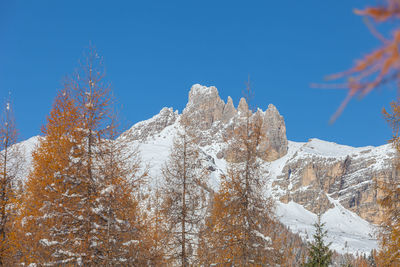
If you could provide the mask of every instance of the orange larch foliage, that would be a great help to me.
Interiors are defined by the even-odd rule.
[[[182,130],[175,136],[170,155],[162,169],[162,174],[165,181],[162,192],[162,200],[161,211],[167,223],[167,229],[171,233],[168,238],[167,251],[167,259],[174,266],[180,266],[184,267],[197,265],[198,257],[198,242],[200,231],[205,217],[207,201],[207,191],[203,185],[207,183],[208,172],[205,167],[201,164],[201,156],[197,141],[197,137],[195,131],[193,131],[193,122],[186,117],[182,116],[181,120]]]
[[[348,78],[343,87],[349,89],[347,96],[332,119],[335,120],[345,107],[352,97],[356,95],[364,96],[373,90],[383,85],[395,82],[398,88],[400,79],[400,54],[399,50],[400,40],[400,28],[396,27],[391,32],[391,36],[387,38],[377,31],[373,24],[367,19],[370,19],[377,24],[400,19],[400,0],[387,0],[382,2],[379,6],[366,8],[363,10],[356,10],[355,13],[365,17],[371,31],[378,39],[382,41],[382,45],[356,62],[353,68],[345,72],[330,76],[331,79]],[[389,183],[377,184],[385,195],[380,201],[381,205],[385,210],[381,243],[381,250],[377,259],[382,266],[395,266],[399,264],[400,258],[400,231],[399,226],[400,214],[399,209],[400,183],[398,180],[398,174],[399,164],[396,162],[396,171],[394,176],[394,180]],[[400,113],[399,102],[391,102],[391,114],[383,110],[383,114],[393,130],[394,135],[391,141],[398,152],[400,151],[399,138],[398,134]]]
[[[99,257],[98,263],[108,266],[113,266],[128,263],[131,265],[143,266],[148,265],[148,257],[147,248],[142,244],[147,235],[147,220],[145,211],[142,210],[141,203],[146,197],[140,191],[145,181],[144,180],[147,175],[147,171],[142,171],[139,151],[134,147],[130,147],[128,135],[122,138],[113,138],[118,135],[118,131],[112,131],[110,136],[111,138],[105,141],[101,155],[102,160],[98,164],[98,174],[102,180],[97,187],[98,192],[96,202],[96,206],[104,210],[99,209],[100,223],[96,223],[101,226],[96,228],[98,235],[98,241],[99,246],[97,250],[102,252]]]
[[[372,34],[382,41],[382,45],[356,62],[356,64],[349,70],[335,75],[331,75],[328,79],[336,79],[345,78],[348,80],[343,84],[336,86],[348,89],[348,95],[332,118],[333,121],[338,117],[350,100],[356,95],[363,96],[375,89],[383,85],[390,83],[395,83],[398,89],[400,78],[400,54],[399,50],[400,40],[400,27],[395,27],[391,32],[390,38],[384,37],[374,26],[368,19],[372,20],[376,24],[388,22],[391,20],[395,21],[400,18],[400,0],[385,0],[378,6],[365,8],[364,10],[356,10],[355,13],[365,17]],[[394,177],[394,181],[377,185],[385,194],[380,203],[385,210],[381,243],[381,251],[377,258],[382,266],[394,266],[399,264],[400,258],[400,235],[399,222],[400,214],[399,209],[400,183],[398,177],[399,162],[395,162],[396,170]],[[399,131],[400,112],[399,101],[391,103],[391,114],[384,109],[383,114],[393,130],[393,136],[392,143],[398,152],[400,152]]]
[[[110,87],[103,81],[104,73],[100,58],[92,48],[80,70],[73,78],[68,79],[63,90],[59,92],[43,131],[44,136],[33,154],[33,169],[26,184],[20,221],[22,237],[21,260],[22,264],[57,265],[103,265],[138,264],[140,253],[138,247],[141,230],[141,214],[138,207],[140,198],[137,189],[141,180],[139,156],[135,150],[128,150],[125,140],[117,139],[117,127],[113,110]]]
[[[221,176],[220,190],[214,196],[210,215],[206,221],[206,226],[201,244],[204,250],[201,264],[221,266],[272,266],[280,263],[281,256],[276,241],[272,239],[276,224],[273,214],[273,204],[271,200],[264,197],[263,192],[264,187],[258,154],[258,148],[262,135],[262,120],[260,114],[256,113],[252,118],[250,111],[246,117],[233,132],[228,143],[230,153],[236,157],[231,157],[235,162],[230,163],[226,175]]]
[[[46,126],[42,131],[45,137],[41,139],[39,146],[33,153],[33,169],[25,186],[25,192],[23,198],[23,207],[20,220],[23,228],[22,251],[23,259],[20,260],[27,264],[34,263],[41,264],[53,262],[69,262],[73,258],[78,258],[84,250],[80,239],[83,235],[82,223],[85,212],[81,199],[83,198],[79,181],[76,176],[79,172],[79,166],[71,163],[71,159],[82,153],[79,148],[79,142],[83,138],[75,129],[80,127],[79,115],[75,103],[67,89],[60,92],[55,101]]]
[[[381,181],[376,184],[383,193],[383,197],[378,200],[380,205],[385,210],[383,217],[380,245],[381,249],[378,254],[379,261],[381,261],[381,266],[400,266],[400,181],[399,177],[400,169],[400,138],[399,134],[400,126],[400,101],[392,102],[390,106],[391,108],[390,113],[383,109],[383,114],[386,120],[393,130],[393,135],[391,142],[397,153],[394,164],[395,168],[394,175],[390,181]]]
[[[15,231],[16,231],[14,223],[18,207],[18,197],[17,193],[18,189],[17,180],[17,176],[19,173],[22,161],[22,156],[16,143],[17,141],[17,131],[15,125],[12,107],[10,100],[4,105],[0,120],[0,265],[10,266],[14,263],[16,251],[14,249],[18,242]]]
[[[375,50],[356,61],[355,65],[349,70],[344,72],[329,76],[328,79],[339,79],[344,78],[347,80],[342,84],[337,85],[338,88],[347,88],[348,92],[347,96],[331,119],[333,121],[338,117],[351,99],[355,96],[364,96],[373,90],[383,85],[393,82],[398,83],[400,76],[400,55],[399,51],[400,39],[400,28],[393,29],[391,36],[387,38],[377,31],[373,24],[367,20],[371,18],[373,22],[378,23],[386,22],[391,19],[395,20],[400,18],[400,0],[386,0],[383,4],[377,7],[369,7],[363,10],[356,10],[355,13],[365,17],[368,23],[367,24],[371,31],[378,39],[382,41],[382,45]]]
[[[173,260],[168,256],[170,255],[169,246],[171,239],[172,234],[169,230],[169,223],[168,219],[161,209],[162,203],[162,197],[161,192],[157,187],[155,193],[152,197],[149,203],[148,210],[149,208],[149,215],[145,221],[145,228],[143,233],[145,233],[141,240],[141,249],[145,252],[144,257],[147,266],[173,266]]]

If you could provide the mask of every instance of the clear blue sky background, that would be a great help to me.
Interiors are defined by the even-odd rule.
[[[129,125],[157,114],[162,107],[166,106],[181,110],[185,107],[189,90],[192,84],[215,85],[224,101],[230,94],[237,105],[243,91],[245,82],[250,74],[255,95],[254,104],[266,110],[269,103],[273,103],[285,118],[288,138],[295,141],[305,141],[313,137],[344,144],[356,146],[385,144],[392,134],[381,116],[381,109],[397,96],[394,88],[386,88],[368,95],[365,99],[352,101],[343,114],[333,125],[329,125],[329,119],[346,95],[344,91],[311,89],[310,84],[314,82],[322,82],[325,75],[342,71],[352,66],[355,59],[369,52],[380,44],[369,32],[360,17],[353,14],[353,9],[365,7],[367,0],[347,0],[325,1],[318,0],[240,1],[193,1],[189,0],[179,1],[52,1],[0,1],[0,100],[5,100],[10,89],[15,103],[17,121],[21,140],[39,134],[63,77],[75,69],[84,49],[92,42],[104,58],[109,80],[112,82],[115,94],[123,108],[121,112]]]

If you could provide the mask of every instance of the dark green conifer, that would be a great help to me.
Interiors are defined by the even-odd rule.
[[[315,230],[315,234],[313,235],[314,241],[308,244],[308,258],[306,263],[303,267],[325,267],[329,266],[332,262],[332,251],[329,249],[330,243],[327,245],[323,242],[327,234],[327,230],[324,230],[325,223],[321,223],[321,214],[318,214],[318,221],[314,224]]]

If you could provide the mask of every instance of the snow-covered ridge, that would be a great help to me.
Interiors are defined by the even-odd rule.
[[[306,239],[311,237],[313,232],[313,224],[316,220],[316,215],[308,210],[302,205],[291,200],[287,203],[281,201],[280,197],[295,188],[294,181],[290,181],[286,188],[279,187],[275,184],[281,175],[285,176],[285,169],[290,162],[303,161],[308,158],[319,157],[327,159],[343,159],[349,156],[356,158],[365,158],[372,157],[376,159],[388,157],[394,150],[388,145],[374,147],[370,146],[357,148],[337,144],[317,139],[311,139],[307,142],[298,142],[288,141],[288,151],[286,155],[274,161],[265,163],[266,177],[271,192],[277,203],[277,213],[281,221],[289,227],[293,232],[297,232]],[[372,249],[377,247],[376,241],[373,237],[375,227],[353,212],[347,209],[334,198],[329,197],[335,207],[326,211],[323,217],[329,232],[328,241],[332,243],[332,248],[340,252],[367,253]],[[179,122],[179,115],[171,109],[163,109],[159,114],[150,119],[134,125],[129,131],[138,131],[143,136],[140,130],[145,129],[156,122],[165,121],[165,114],[176,114],[173,124],[167,123],[156,131],[146,133],[146,139],[138,138],[133,142],[132,146],[138,145],[144,162],[150,164],[150,187],[158,186],[162,183],[160,170],[168,156],[173,142],[173,138],[180,127]],[[210,182],[211,188],[217,189],[219,184],[219,175],[226,170],[226,160],[217,157],[218,151],[225,145],[220,143],[214,143],[202,148],[205,154],[211,157],[216,171],[211,173]],[[27,162],[31,163],[31,152],[39,141],[39,137],[34,137],[19,144],[24,148]]]
[[[265,163],[266,174],[265,179],[267,180],[268,188],[266,194],[274,196],[277,206],[277,213],[280,220],[294,232],[300,233],[301,236],[307,239],[312,237],[313,231],[313,225],[316,220],[316,214],[308,210],[302,205],[291,200],[286,204],[281,200],[281,196],[283,196],[295,188],[294,182],[285,188],[280,187],[276,183],[281,175],[286,176],[285,171],[287,165],[298,160],[302,161],[310,157],[321,157],[325,159],[337,159],[338,157],[343,159],[350,155],[361,157],[384,154],[392,151],[390,146],[386,145],[378,147],[368,147],[356,148],[341,145],[316,139],[312,139],[308,142],[295,142],[289,141],[288,147],[288,151],[286,155],[274,161]],[[333,206],[324,213],[323,219],[329,232],[327,241],[332,243],[332,248],[341,253],[369,253],[372,249],[377,248],[377,243],[374,235],[376,227],[362,218],[351,210],[347,209],[336,199],[328,195],[329,200]],[[180,126],[178,121],[171,125],[169,125],[159,133],[143,142],[138,142],[144,160],[151,163],[151,175],[158,178],[152,180],[160,184],[161,180],[160,170],[168,155],[172,145],[173,137]],[[225,172],[227,163],[225,159],[217,156],[218,152],[224,147],[223,143],[214,142],[213,144],[207,145],[202,147],[203,152],[211,158],[210,162],[214,167],[215,171],[211,173],[210,182],[210,187],[217,191],[219,184],[219,178],[220,174]],[[311,190],[311,188],[305,190]]]
[[[376,232],[377,228],[350,211],[342,207],[340,204],[336,203],[335,207],[329,210],[321,216],[322,222],[325,223],[324,229],[328,230],[328,234],[326,240],[327,243],[331,243],[331,249],[333,249],[340,253],[367,254],[373,249],[377,249],[377,242],[374,236]],[[281,222],[290,228],[292,232],[300,234],[301,237],[308,241],[312,241],[312,237],[315,231],[313,224],[317,222],[317,215],[307,210],[301,205],[292,201],[286,204],[285,203],[277,202],[277,215]]]
[[[308,154],[314,154],[319,156],[330,157],[345,157],[354,154],[354,155],[358,154],[362,156],[367,154],[369,155],[373,154],[377,155],[393,151],[393,150],[390,144],[383,145],[376,147],[372,146],[358,147],[354,147],[345,145],[341,145],[336,143],[322,140],[315,138],[311,138],[308,142],[304,143],[300,150],[302,152]]]
[[[377,193],[373,183],[374,179],[385,179],[391,176],[391,164],[395,153],[390,145],[359,147],[346,146],[313,138],[306,142],[287,141],[285,124],[276,107],[271,104],[266,111],[258,110],[264,118],[264,129],[270,142],[265,147],[274,148],[276,152],[271,159],[267,159],[263,166],[267,186],[265,194],[275,198],[279,219],[294,231],[306,238],[312,234],[313,224],[316,219],[316,208],[319,204],[329,233],[328,241],[332,241],[332,247],[339,252],[358,252],[367,253],[378,245],[373,237],[375,226],[371,223],[379,218],[379,208],[376,202]],[[220,175],[226,171],[226,144],[223,138],[225,129],[231,127],[242,113],[235,109],[230,97],[226,103],[220,99],[216,88],[194,84],[189,94],[189,101],[184,111],[195,120],[199,132],[203,137],[200,144],[212,172],[209,182],[210,188],[218,190]],[[168,157],[175,136],[180,127],[180,114],[171,108],[163,108],[160,113],[147,120],[139,122],[121,136],[130,135],[133,147],[138,146],[144,163],[150,165],[150,187],[160,186],[162,182],[161,168]],[[20,143],[24,147],[28,164],[23,179],[27,176],[31,162],[31,152],[39,141],[39,136]],[[243,100],[240,109],[245,108]]]
[[[144,141],[149,137],[154,136],[158,134],[166,127],[175,123],[175,122],[179,117],[179,113],[171,108],[164,107],[158,114],[147,120],[142,121],[137,123],[124,133],[121,136],[129,135],[131,139],[140,140]]]
[[[22,159],[19,172],[17,174],[18,178],[22,181],[26,181],[32,166],[32,153],[36,147],[39,143],[41,138],[40,136],[35,136],[23,141],[22,141],[16,144],[17,149],[20,154],[22,155]]]

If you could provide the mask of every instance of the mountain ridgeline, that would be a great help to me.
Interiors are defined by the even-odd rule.
[[[307,143],[287,141],[285,121],[275,106],[270,103],[265,111],[258,109],[254,111],[249,109],[247,101],[242,97],[236,108],[230,96],[225,103],[219,96],[217,88],[194,84],[190,90],[188,102],[182,113],[169,108],[164,108],[152,118],[138,123],[122,134],[119,138],[130,135],[131,145],[139,147],[144,162],[150,164],[150,176],[149,191],[162,181],[161,169],[169,154],[175,136],[180,126],[182,116],[188,118],[196,132],[204,163],[208,165],[209,175],[208,188],[215,191],[219,188],[220,176],[226,173],[227,162],[241,162],[236,154],[229,150],[227,142],[235,125],[246,116],[250,118],[258,116],[262,119],[262,137],[258,146],[258,155],[263,161],[263,179],[266,184],[265,195],[270,196],[275,200],[277,213],[282,223],[305,238],[310,236],[317,213],[323,213],[322,219],[326,221],[333,249],[339,252],[368,252],[378,246],[373,235],[375,225],[381,222],[382,211],[376,200],[383,194],[374,184],[390,179],[394,175],[392,165],[395,153],[390,145],[355,148],[311,138]],[[25,148],[29,166],[30,153],[40,138],[36,137],[21,143]]]
[[[376,199],[382,194],[373,184],[386,179],[393,175],[392,160],[394,156],[394,150],[388,145],[377,147],[369,147],[355,148],[311,138],[307,143],[288,142],[286,135],[286,128],[284,119],[273,104],[269,104],[267,110],[263,111],[259,109],[255,112],[262,114],[264,136],[259,148],[260,157],[270,164],[270,168],[266,173],[266,179],[273,179],[271,190],[275,197],[285,203],[292,201],[302,205],[307,209],[315,213],[319,211],[324,212],[333,207],[331,199],[336,200],[344,207],[354,212],[369,222],[377,224],[381,219],[381,211]],[[215,87],[207,87],[196,84],[192,86],[189,95],[189,100],[183,113],[189,116],[197,126],[201,137],[200,144],[206,150],[213,145],[218,145],[221,149],[215,153],[216,158],[235,162],[234,155],[230,155],[223,144],[227,135],[228,131],[241,116],[245,116],[246,112],[251,112],[244,98],[241,99],[236,109],[230,96],[226,103],[221,99]],[[175,124],[179,119],[179,113],[171,108],[165,108],[150,120],[136,124],[128,131],[133,133],[138,141],[145,142],[150,138],[159,134],[168,126]],[[272,167],[277,159],[280,159],[280,170]]]

